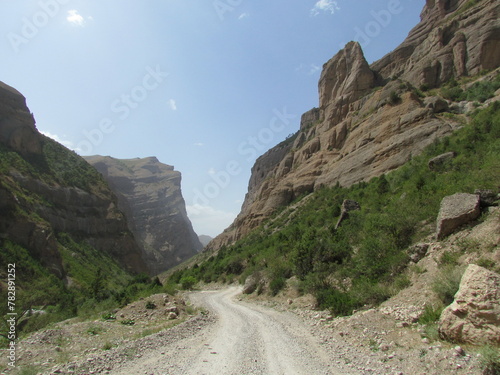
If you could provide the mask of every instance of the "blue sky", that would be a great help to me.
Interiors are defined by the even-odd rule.
[[[256,157],[298,130],[301,114],[318,105],[318,81],[322,66],[350,40],[360,40],[369,63],[379,59],[403,41],[411,28],[417,24],[425,0],[148,0],[103,0],[99,1],[67,0],[0,0],[0,72],[0,80],[16,88],[24,95],[41,131],[82,155],[100,154],[121,158],[156,156],[161,162],[172,165],[183,174],[182,187],[190,218],[198,234],[216,235],[230,224],[239,211],[246,192],[251,169]]]

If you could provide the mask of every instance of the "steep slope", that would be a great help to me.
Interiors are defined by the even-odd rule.
[[[174,266],[199,252],[203,247],[193,229],[187,214],[185,204],[181,191],[181,174],[171,166],[160,163],[155,157],[123,160],[100,156],[93,156],[84,158],[102,174],[118,197],[119,207],[127,216],[130,230],[134,235],[141,247],[144,259],[152,274],[157,274]]]
[[[0,274],[5,275],[8,262],[17,264],[17,301],[19,309],[29,306],[59,305],[70,310],[83,301],[74,298],[91,298],[101,296],[104,291],[114,289],[130,276],[128,272],[137,273],[146,272],[147,268],[141,257],[140,249],[128,228],[124,214],[117,208],[117,199],[99,173],[78,155],[37,131],[34,118],[27,107],[24,97],[16,90],[0,82]]]
[[[421,14],[421,21],[398,48],[373,64],[368,64],[358,43],[351,42],[324,65],[319,84],[319,108],[314,108],[302,116],[300,130],[292,137],[273,148],[259,158],[253,167],[247,194],[241,211],[234,223],[208,246],[215,249],[242,238],[276,211],[300,196],[326,186],[340,185],[347,186],[379,176],[402,165],[436,139],[449,134],[461,124],[447,117],[441,116],[440,112],[451,107],[455,113],[463,113],[464,106],[444,101],[433,92],[423,94],[422,90],[438,87],[453,78],[475,75],[500,66],[500,33],[499,2],[492,0],[473,1],[459,0],[428,0]]]

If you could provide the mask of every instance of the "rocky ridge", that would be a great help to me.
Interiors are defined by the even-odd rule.
[[[231,226],[207,246],[213,250],[242,238],[279,208],[305,193],[309,193],[323,186],[340,185],[346,186],[378,176],[399,167],[436,139],[449,134],[461,124],[440,114],[447,109],[461,114],[469,107],[444,100],[431,92],[425,97],[419,96],[419,89],[425,90],[440,86],[452,78],[476,75],[487,70],[497,69],[500,64],[500,32],[499,3],[493,0],[471,1],[463,0],[428,0],[421,14],[421,22],[411,30],[404,42],[393,51],[374,63],[368,64],[358,43],[351,42],[324,65],[319,84],[319,106],[303,114],[297,134],[276,146],[260,157],[253,166],[247,194],[241,212]]]
[[[181,191],[181,173],[174,170],[174,167],[159,162],[155,157],[130,159],[117,159],[107,156],[92,156],[84,158],[102,174],[118,198],[118,206],[127,216],[129,227],[142,249],[143,258],[149,269],[151,274],[158,274],[178,264],[199,252],[203,247],[198,238],[187,215],[185,204]]]

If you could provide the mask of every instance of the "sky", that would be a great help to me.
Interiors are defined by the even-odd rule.
[[[359,41],[369,63],[377,60],[400,44],[419,20],[425,0],[99,0],[0,0],[0,80],[20,91],[26,98],[39,130],[81,155],[106,155],[123,159],[154,156],[182,173],[182,190],[190,219],[197,233],[215,236],[229,226],[239,212],[247,190],[251,169],[257,157],[298,130],[302,113],[318,106],[318,82],[323,65],[351,40]]]

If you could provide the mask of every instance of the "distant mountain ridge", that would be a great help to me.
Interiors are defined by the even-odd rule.
[[[422,91],[440,87],[454,78],[477,75],[485,71],[497,69],[500,64],[500,2],[493,0],[427,0],[421,15],[421,22],[412,29],[403,43],[378,61],[368,65],[359,42],[350,42],[324,65],[318,86],[320,106],[303,114],[299,131],[293,136],[274,147],[257,159],[252,169],[248,190],[240,213],[231,226],[209,244],[208,249],[217,249],[243,238],[267,219],[278,209],[286,206],[296,198],[325,186],[341,185],[347,186],[379,176],[402,165],[436,139],[450,134],[459,124],[438,114],[452,105],[456,113],[466,110],[462,104],[443,100],[438,94],[422,95]]]
[[[213,238],[211,236],[205,235],[198,235],[199,239],[203,246],[204,246],[208,245]]]
[[[176,265],[198,253],[203,247],[198,238],[187,215],[185,203],[181,190],[181,173],[174,170],[173,166],[160,163],[156,157],[129,159],[117,159],[107,156],[89,156],[84,158],[100,172],[118,197],[119,208],[124,212],[127,217],[129,227],[141,247],[143,258],[149,269],[151,274],[158,274]]]

